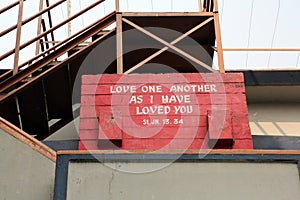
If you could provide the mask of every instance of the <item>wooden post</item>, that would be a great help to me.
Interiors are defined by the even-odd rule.
[[[116,14],[116,35],[117,33],[116,42],[116,47],[117,65],[117,73],[119,74],[123,74],[123,65],[122,44],[122,15],[120,14]]]
[[[13,75],[15,75],[18,71],[19,54],[20,48],[21,32],[22,24],[23,8],[24,0],[20,0],[19,7],[18,15],[17,30],[16,36],[15,53],[14,58]]]
[[[213,12],[214,18],[214,22],[216,38],[217,47],[218,59],[219,70],[221,73],[225,73],[224,61],[223,50],[221,36],[220,23],[219,19],[218,6],[218,1],[216,0],[214,0],[214,14]]]
[[[37,31],[37,36],[41,34],[41,28],[42,16],[41,14],[38,18]],[[36,50],[35,55],[38,55],[39,54],[40,44],[40,40],[37,40],[36,43]],[[43,8],[43,2],[45,1],[41,0],[40,0],[39,7],[39,12],[41,12]]]

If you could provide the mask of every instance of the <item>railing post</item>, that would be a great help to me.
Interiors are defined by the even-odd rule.
[[[214,14],[213,12],[214,18],[214,22],[215,30],[216,40],[217,48],[218,60],[219,70],[221,73],[225,73],[224,61],[223,50],[221,36],[220,23],[219,19],[218,6],[218,0],[213,0],[214,2]]]
[[[211,0],[214,2],[214,6],[213,10],[214,12],[218,12],[219,11],[218,6],[218,0]]]
[[[53,27],[52,22],[52,18],[50,10],[46,13],[48,14],[49,28],[52,28]],[[52,42],[56,41],[55,40],[54,36],[54,32],[53,31],[50,33],[51,35]],[[49,7],[50,6],[49,1],[50,0],[46,0],[46,6]],[[52,43],[52,47],[53,46],[56,44]]]
[[[16,38],[15,51],[14,60],[13,71],[13,75],[15,75],[18,71],[19,54],[20,50],[21,31],[22,25],[23,8],[24,0],[20,0],[19,7],[18,16],[17,29]]]
[[[42,16],[41,14],[38,18],[37,31],[37,36],[41,34],[41,28]],[[36,43],[36,50],[35,55],[38,55],[39,54],[40,44],[40,40],[37,40]],[[43,9],[43,0],[40,0],[39,7],[39,11],[40,13]]]
[[[123,44],[122,35],[122,14],[116,14],[116,44],[117,66],[117,73],[119,74],[123,74],[123,51],[122,42]]]
[[[71,0],[67,0],[67,15],[69,19],[71,16]],[[68,23],[68,37],[72,36],[71,35],[71,25],[72,27],[71,22],[70,20]]]
[[[119,0],[115,0],[115,9],[117,13],[120,11],[120,4]]]
[[[198,0],[198,6],[199,12],[203,12],[203,7],[202,0]]]

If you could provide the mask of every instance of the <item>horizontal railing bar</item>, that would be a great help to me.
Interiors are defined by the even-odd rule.
[[[20,50],[36,41],[45,35],[46,35],[55,30],[64,25],[75,18],[76,18],[87,11],[101,3],[106,0],[100,0],[96,2],[89,6],[77,13],[55,26],[46,31],[23,44],[21,45],[20,46]],[[13,49],[4,54],[5,55],[0,56],[0,60],[2,60],[7,57],[11,55],[15,52],[15,49]]]
[[[41,11],[34,15],[22,21],[22,25],[23,25],[29,22],[39,16],[50,10],[55,7],[66,1],[67,0],[62,0],[58,2],[57,2],[54,4]],[[0,37],[8,33],[17,28],[17,25],[14,25],[5,30],[0,33]]]
[[[300,48],[223,48],[223,51],[300,51]]]
[[[7,11],[8,10],[14,7],[19,4],[20,1],[17,1],[5,7],[0,10],[0,14]]]

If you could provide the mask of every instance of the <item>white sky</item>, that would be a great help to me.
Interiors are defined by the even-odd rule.
[[[282,47],[287,48],[300,48],[300,0],[219,0],[219,7],[220,13],[223,48],[245,48],[249,47],[268,48],[278,48]],[[251,69],[300,68],[299,52],[225,52],[225,65],[226,69]],[[132,11],[136,12],[141,11],[154,11],[161,12],[165,11],[188,12],[196,12],[198,8],[198,0],[121,0],[121,11]],[[72,33],[74,33],[102,16],[114,10],[114,0],[107,0],[105,3],[93,9],[83,17],[78,18],[72,25]],[[0,15],[0,31],[4,30],[17,22],[18,7],[15,8]],[[0,38],[0,55],[14,48],[15,40],[15,31]],[[53,21],[54,25],[57,24],[67,18],[67,4],[64,3],[52,12]],[[38,11],[39,0],[26,0],[25,5],[23,19],[27,18]],[[21,41],[24,42],[33,37],[36,33],[37,22],[36,21],[23,27]],[[72,0],[72,14],[76,13],[97,0]],[[20,64],[35,53],[34,45],[21,51]],[[56,40],[61,40],[67,36],[67,26],[55,31]],[[0,62],[0,67],[12,68],[12,57]],[[15,0],[0,0],[0,8],[10,4]],[[51,5],[59,0],[49,0]]]

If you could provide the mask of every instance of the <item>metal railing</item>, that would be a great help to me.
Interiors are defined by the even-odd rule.
[[[46,0],[47,7],[41,10],[43,0],[40,0],[40,8],[39,12],[33,15],[26,19],[22,20],[23,14],[23,10],[24,0],[20,0],[0,10],[0,13],[3,13],[18,5],[19,5],[18,18],[18,22],[14,25],[1,32],[0,33],[0,37],[2,37],[12,32],[12,31],[16,31],[16,44],[14,48],[6,52],[0,56],[0,61],[5,59],[12,55],[14,56],[13,69],[1,75],[0,79],[4,79],[12,75],[15,75],[21,69],[29,66],[33,63],[54,51],[59,48],[66,43],[82,33],[96,24],[92,23],[86,26],[82,29],[76,33],[68,37],[61,41],[54,41],[54,31],[62,27],[70,22],[75,19],[81,16],[93,8],[105,1],[106,0],[99,0],[91,4],[85,8],[54,26],[53,27],[52,22],[51,11],[58,6],[67,1],[68,0],[61,0],[51,5],[49,4],[49,0]],[[31,22],[38,19],[38,29],[44,25],[44,29],[42,33],[40,29],[38,32],[39,34],[21,44],[21,35],[22,27],[26,24]],[[36,42],[36,54],[21,64],[19,64],[20,51]],[[44,42],[49,45],[46,45],[46,49],[40,48],[45,51],[39,51],[39,46],[44,38],[45,39],[49,34],[52,40]],[[48,17],[49,29],[45,31],[45,20],[42,19],[42,15],[47,13]],[[49,44],[52,44],[51,48]]]
[[[55,41],[54,32],[59,29],[68,24],[75,19],[83,16],[87,12],[100,4],[106,0],[99,0],[92,3],[88,6],[77,13],[73,15],[54,26],[53,27],[51,12],[56,8],[66,2],[68,0],[59,0],[51,5],[49,4],[49,0],[46,0],[46,6],[47,7],[43,8],[43,0],[40,0],[39,11],[35,14],[23,20],[23,7],[26,0],[21,0],[13,3],[5,7],[0,10],[0,14],[5,12],[17,6],[18,6],[18,19],[17,23],[0,32],[0,38],[16,30],[16,36],[15,47],[6,52],[0,56],[0,61],[6,59],[10,56],[14,56],[13,65],[13,69],[8,71],[0,76],[1,80],[5,79],[10,76],[17,74],[20,69],[30,66],[33,63],[44,57],[62,46],[73,38],[79,35],[87,29],[94,25],[87,26],[76,33],[66,38],[61,41]],[[23,26],[35,20],[38,20],[37,35],[22,43],[21,42],[21,34]],[[36,42],[35,55],[31,57],[21,64],[19,63],[20,51],[26,48]],[[215,5],[218,5],[213,2],[218,0],[197,0],[199,4],[199,12],[211,12],[216,10]],[[115,11],[118,12],[120,11],[120,0],[115,0]],[[46,30],[45,19],[43,19],[43,14],[47,14],[48,22],[48,30]],[[48,40],[48,35],[50,35],[51,40]]]

